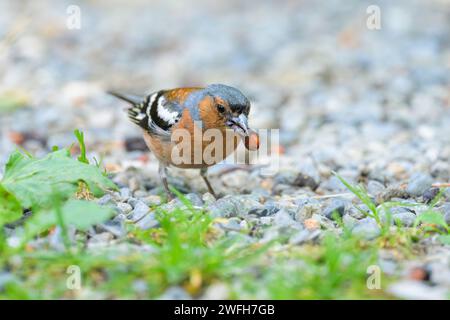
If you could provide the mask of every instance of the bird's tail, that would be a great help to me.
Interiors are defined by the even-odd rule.
[[[127,109],[128,116],[130,120],[144,129],[148,128],[149,119],[148,110],[147,111],[148,105],[148,98],[144,99],[136,96],[127,94],[123,94],[112,91],[108,91],[108,93],[118,98],[127,102],[132,105]]]
[[[127,94],[122,94],[117,92],[111,91],[107,91],[107,93],[115,97],[125,101],[133,105],[135,105],[139,104],[142,100],[142,98],[139,98],[139,97]]]

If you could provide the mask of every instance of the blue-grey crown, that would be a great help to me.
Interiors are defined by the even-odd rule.
[[[250,106],[250,102],[246,96],[242,92],[235,88],[226,85],[220,84],[212,84],[205,88],[206,92],[213,96],[217,96],[228,102],[232,110],[237,109],[242,111]]]

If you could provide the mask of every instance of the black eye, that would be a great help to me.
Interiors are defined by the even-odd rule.
[[[219,104],[218,106],[217,104],[217,110],[221,113],[225,112],[225,107],[224,106]]]

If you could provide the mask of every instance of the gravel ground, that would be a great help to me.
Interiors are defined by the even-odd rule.
[[[78,30],[67,30],[66,9],[70,2],[36,2],[0,1],[0,34],[7,36],[0,45],[0,89],[24,100],[28,106],[0,115],[0,163],[2,167],[17,142],[36,155],[45,154],[54,145],[67,146],[74,142],[72,131],[77,127],[85,132],[88,149],[97,158],[103,155],[105,164],[121,191],[106,195],[98,202],[115,204],[118,214],[88,241],[106,243],[111,239],[125,237],[127,232],[121,221],[131,220],[144,230],[158,226],[150,206],[161,203],[156,159],[145,150],[137,127],[127,120],[122,105],[104,93],[108,88],[137,93],[178,86],[224,83],[239,87],[252,101],[250,123],[255,128],[280,128],[280,168],[273,176],[267,177],[252,169],[221,174],[221,165],[212,170],[212,183],[223,197],[216,201],[209,195],[196,171],[171,169],[171,183],[187,195],[194,205],[207,208],[213,216],[227,218],[221,227],[227,233],[245,230],[249,224],[258,229],[248,235],[252,241],[268,241],[282,233],[287,236],[287,243],[299,245],[316,241],[326,229],[337,229],[331,213],[337,210],[352,233],[374,240],[381,233],[376,223],[355,209],[356,198],[331,173],[335,171],[352,183],[362,183],[377,202],[392,200],[425,203],[433,196],[432,184],[450,182],[450,6],[447,1],[380,1],[382,29],[369,31],[365,26],[368,1],[285,1],[282,5],[274,1],[243,2],[229,1],[214,4],[209,1],[184,2],[154,1],[150,6],[143,1],[132,1],[125,6],[116,1],[79,1],[83,26]],[[385,273],[406,275],[388,289],[398,298],[443,298],[450,289],[450,248],[430,238],[421,241],[422,253],[404,260],[382,252],[379,263]],[[405,227],[410,227],[427,206],[408,207],[400,204],[392,211]],[[409,280],[407,274],[417,266],[430,270],[433,286]],[[437,208],[450,224],[450,187]],[[183,297],[186,293],[175,288],[166,293],[166,298]],[[176,200],[164,206],[177,205]]]

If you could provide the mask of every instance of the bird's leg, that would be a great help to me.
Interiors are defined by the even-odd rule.
[[[207,168],[205,167],[200,169],[200,174],[204,181],[207,187],[209,192],[217,199],[218,198],[211,185],[207,177]]]
[[[175,198],[174,197],[174,196],[170,190],[168,185],[167,176],[167,170],[166,166],[161,163],[160,162],[158,173],[159,171],[159,175],[162,182],[167,195],[169,201]]]

